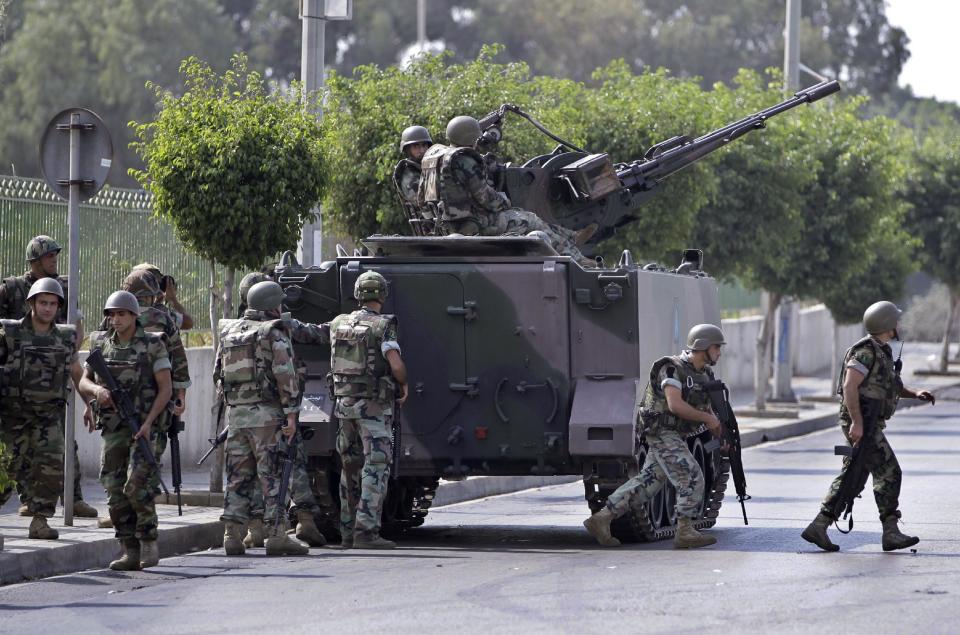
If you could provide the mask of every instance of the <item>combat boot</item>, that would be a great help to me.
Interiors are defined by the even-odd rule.
[[[28,537],[32,539],[57,540],[59,536],[58,532],[54,529],[48,526],[47,519],[41,515],[35,515],[29,527]]]
[[[110,570],[123,571],[135,571],[140,570],[140,542],[134,538],[120,541],[123,553],[120,558],[111,562],[109,566]]]
[[[345,549],[349,549],[353,548],[354,544],[354,538],[352,532],[348,533],[341,531],[341,535],[340,548]]]
[[[18,515],[24,517],[28,517],[32,516],[32,515],[27,504],[21,504],[18,509]]]
[[[99,518],[97,524],[98,528],[113,528],[113,521],[108,515],[107,517]]]
[[[378,535],[369,538],[365,537],[359,537],[355,536],[353,542],[353,548],[360,549],[393,549],[397,546],[395,542],[385,539]]]
[[[305,510],[297,510],[298,523],[296,529],[296,538],[305,543],[311,547],[322,547],[326,545],[326,539],[317,527],[312,513]]]
[[[75,516],[86,518],[98,518],[98,511],[82,499],[75,501],[74,502],[73,512]]]
[[[243,555],[245,552],[245,541],[241,540],[242,524],[231,521],[226,521],[223,542],[223,547],[227,556]],[[262,522],[261,524],[261,532],[262,530]]]
[[[619,540],[611,535],[611,523],[615,518],[609,508],[605,506],[582,523],[587,530],[602,546],[612,547],[621,545]]]
[[[249,522],[246,535],[243,540],[243,545],[247,548],[260,548],[264,547],[265,533],[264,523],[262,518],[254,517]]]
[[[140,562],[139,562],[141,569],[156,566],[159,562],[159,551],[156,539],[152,540],[141,540],[140,543]]]
[[[919,538],[914,536],[909,536],[901,533],[898,527],[899,515],[892,515],[883,520],[882,547],[883,551],[891,551],[911,547],[919,542]]]
[[[802,538],[826,551],[831,552],[839,551],[839,546],[832,542],[828,535],[827,530],[834,520],[824,513],[820,512],[801,534]]]
[[[307,555],[310,549],[305,545],[287,536],[284,529],[282,528],[272,528],[269,535],[265,541],[266,555],[270,556],[299,555]]]
[[[716,543],[716,538],[712,536],[704,534],[694,528],[692,519],[685,517],[679,517],[674,542],[674,548],[679,549],[699,548],[711,545]]]

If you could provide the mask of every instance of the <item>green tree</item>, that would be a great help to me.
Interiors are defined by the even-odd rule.
[[[944,329],[943,346],[940,358],[940,371],[947,371],[951,330],[960,306],[960,203],[960,125],[949,120],[930,128],[915,145],[913,167],[907,179],[906,199],[911,205],[907,217],[908,230],[923,244],[919,252],[923,268],[946,285],[950,293],[948,316]]]
[[[320,145],[321,127],[315,116],[301,103],[299,85],[289,92],[270,92],[260,74],[248,70],[246,57],[241,54],[232,57],[232,68],[221,76],[196,58],[189,58],[180,66],[186,90],[181,96],[152,85],[161,107],[154,121],[132,124],[138,141],[133,145],[146,166],[144,171],[132,170],[132,175],[154,195],[154,214],[170,223],[185,246],[199,255],[230,268],[254,268],[281,251],[295,248],[303,224],[312,219],[311,209],[319,200],[324,184]],[[231,317],[230,296],[225,294],[224,317]],[[211,297],[211,325],[214,329],[214,302]],[[224,288],[233,288],[229,276]]]
[[[132,119],[146,119],[155,112],[154,96],[142,87],[148,79],[175,88],[179,61],[191,54],[215,61],[223,67],[235,43],[228,23],[214,0],[183,2],[176,0],[85,0],[82,10],[71,0],[51,0],[44,2],[13,3],[13,15],[22,17],[0,48],[0,164],[4,173],[14,164],[17,174],[39,176],[37,147],[46,123],[61,109],[76,106],[89,107],[103,117],[112,134],[115,157],[110,183],[120,186],[135,186],[125,170],[140,164],[128,146],[133,137],[125,124]]]

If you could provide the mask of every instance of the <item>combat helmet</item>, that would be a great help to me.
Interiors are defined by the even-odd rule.
[[[270,277],[263,273],[259,272],[252,272],[245,275],[240,282],[239,288],[240,302],[244,304],[248,303],[248,295],[251,288],[255,285],[261,282],[270,280]]]
[[[879,301],[869,306],[864,313],[863,318],[863,324],[866,330],[869,334],[874,335],[892,330],[896,330],[902,311],[894,303],[887,301]]]
[[[689,332],[687,338],[687,349],[693,351],[707,350],[712,345],[722,345],[726,344],[724,335],[722,331],[719,327],[712,324],[699,324],[692,327]]]
[[[359,276],[356,281],[354,287],[354,296],[360,303],[368,301],[377,301],[381,303],[385,302],[388,295],[388,285],[386,280],[380,273],[373,271],[366,271]]]
[[[448,142],[452,145],[460,147],[474,147],[481,134],[479,123],[474,117],[468,116],[459,116],[451,119],[446,128],[446,135]]]
[[[51,237],[44,235],[39,235],[30,240],[26,249],[26,261],[30,262],[37,260],[50,253],[59,253],[62,249],[58,243]]]
[[[402,133],[400,141],[400,149],[402,153],[407,146],[420,143],[434,144],[427,128],[417,125],[407,127]]]
[[[46,277],[38,280],[32,284],[26,298],[28,301],[35,296],[45,293],[56,295],[59,299],[59,304],[62,305],[65,300],[62,287],[57,279],[50,277]]]
[[[247,295],[247,304],[249,309],[260,311],[271,311],[280,309],[284,296],[283,290],[279,284],[273,281],[266,280],[255,284],[249,289]]]
[[[140,306],[136,297],[128,291],[120,290],[111,294],[107,299],[104,305],[103,314],[106,315],[109,310],[126,310],[138,316],[140,315]]]
[[[145,298],[151,298],[161,294],[159,283],[154,274],[148,269],[135,269],[124,279],[121,285],[121,289],[129,292],[135,295],[138,299]]]

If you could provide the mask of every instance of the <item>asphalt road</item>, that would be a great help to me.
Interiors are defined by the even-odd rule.
[[[956,633],[960,582],[960,401],[899,412],[888,432],[905,473],[901,504],[906,530],[922,537],[916,552],[882,553],[875,505],[869,493],[858,505],[854,534],[837,536],[842,552],[822,553],[799,537],[840,464],[831,449],[840,438],[836,429],[745,451],[748,481],[750,526],[743,526],[737,505],[726,503],[714,531],[719,544],[699,551],[676,552],[668,542],[605,549],[594,545],[580,525],[587,511],[579,482],[440,508],[394,552],[314,550],[310,557],[269,559],[260,553],[229,559],[218,550],[167,559],[154,569],[133,574],[93,571],[0,588],[0,632],[40,631],[169,633],[319,632],[555,633],[604,632],[735,632]]]

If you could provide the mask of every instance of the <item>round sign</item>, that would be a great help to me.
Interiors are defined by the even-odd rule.
[[[79,170],[74,180],[79,184],[79,201],[85,201],[96,195],[103,187],[109,175],[113,159],[113,147],[109,131],[99,116],[86,108],[69,108],[57,114],[46,127],[40,145],[40,163],[44,178],[52,190],[64,199],[68,199],[70,190],[70,148],[71,130],[75,128],[78,132]]]

